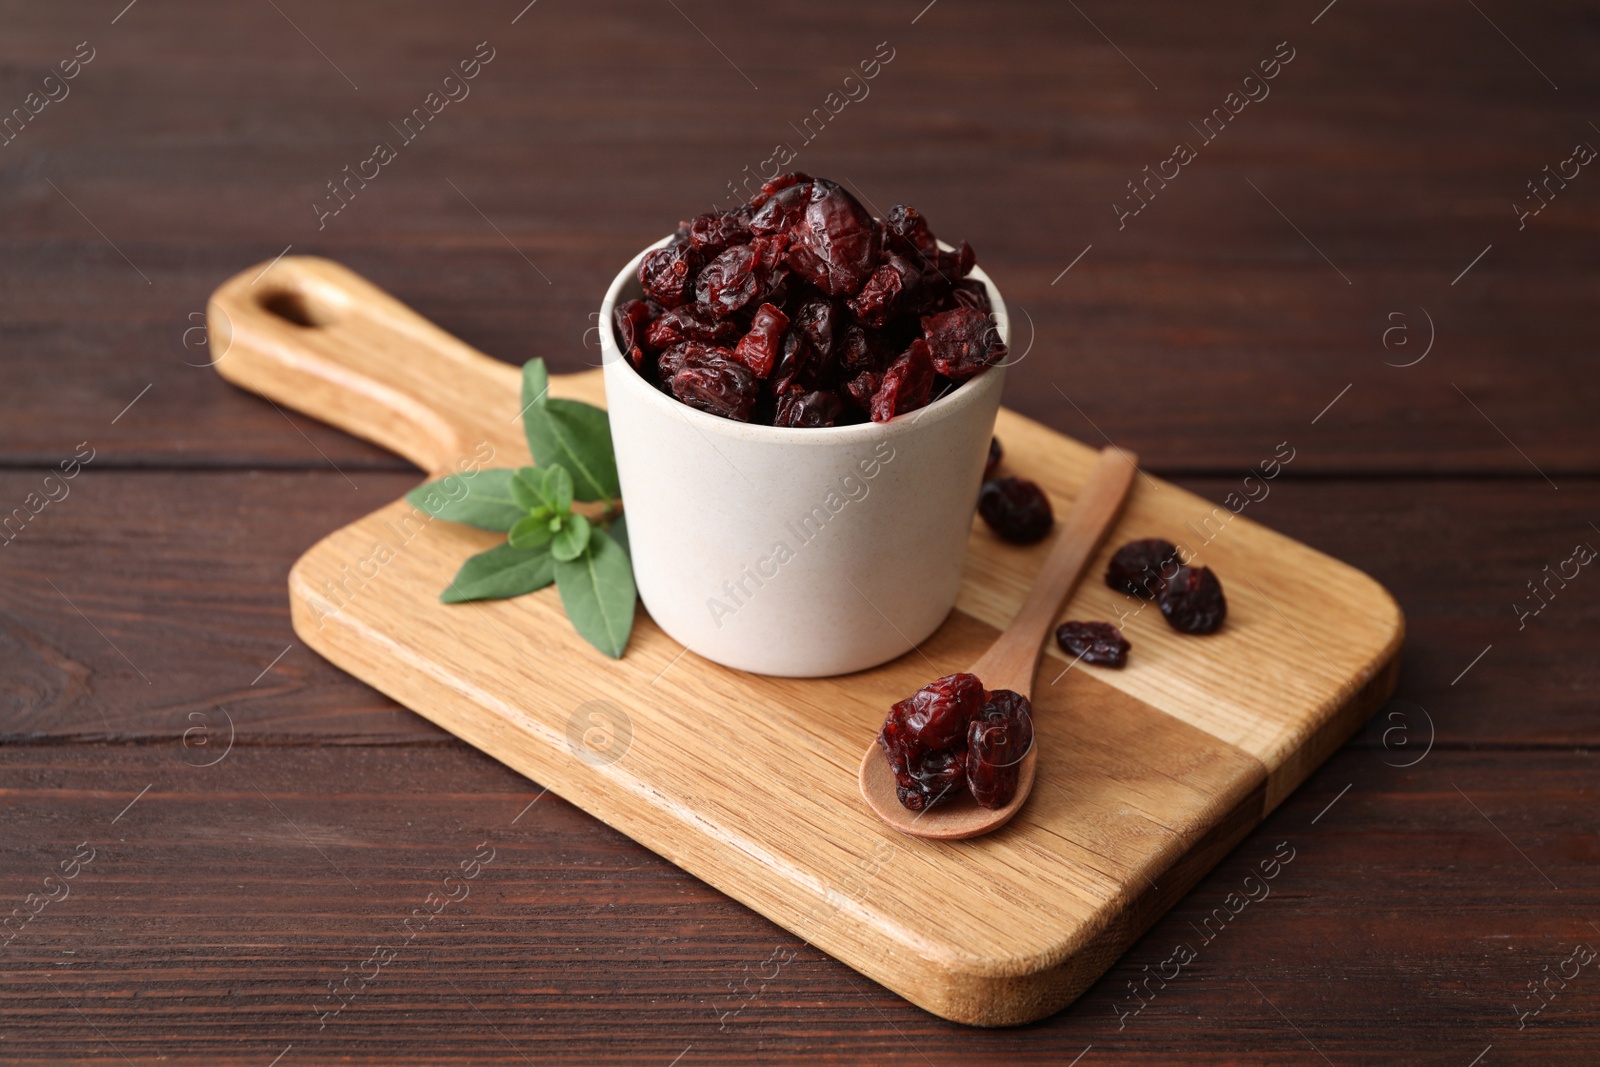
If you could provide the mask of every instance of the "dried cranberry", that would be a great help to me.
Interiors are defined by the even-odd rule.
[[[689,243],[706,257],[714,257],[730,246],[747,243],[752,235],[748,225],[752,214],[747,206],[728,211],[715,211],[699,215],[689,223],[687,234]]]
[[[652,300],[630,300],[615,307],[613,314],[618,346],[636,369],[643,367],[645,356],[642,345],[644,341],[644,327],[663,313],[662,307]]]
[[[897,797],[902,805],[910,810],[919,811],[945,800],[959,796],[965,787],[967,779],[965,753],[957,748],[921,753],[911,759],[904,774],[897,774]]]
[[[871,414],[873,421],[886,422],[899,415],[921,408],[927,404],[933,387],[935,375],[927,343],[919,338],[884,373],[882,382],[872,401]]]
[[[809,343],[816,354],[823,360],[831,360],[835,351],[836,331],[840,317],[834,302],[823,297],[814,297],[804,301],[793,315],[793,326]]]
[[[959,381],[969,378],[1004,358],[1007,350],[999,335],[998,327],[990,315],[978,309],[962,307],[923,318],[921,324],[932,353],[935,368],[942,374]]]
[[[846,382],[844,388],[844,398],[853,408],[862,412],[870,412],[872,399],[882,385],[882,374],[868,370],[864,370]]]
[[[746,417],[769,425],[850,425],[869,417],[882,421],[922,408],[1001,356],[983,285],[964,278],[975,260],[969,244],[951,252],[940,247],[924,218],[912,208],[897,204],[884,221],[875,223],[856,198],[836,183],[795,171],[770,180],[750,203],[728,210],[712,210],[681,223],[667,245],[644,256],[638,269],[645,299],[618,307],[612,325],[620,347],[642,376],[669,392],[692,353],[733,347],[735,357],[759,382]],[[709,405],[715,409],[744,410],[742,386]]]
[[[791,427],[822,427],[835,425],[843,411],[843,405],[838,395],[831,391],[819,390],[809,392],[785,394],[777,400],[773,425]]]
[[[967,785],[975,801],[986,809],[1001,809],[1014,800],[1023,759],[1032,747],[1034,736],[1030,700],[1016,692],[1002,689],[989,692],[981,708],[968,727],[965,765]]]
[[[748,303],[757,293],[759,283],[755,271],[756,251],[750,244],[733,246],[721,253],[700,272],[696,284],[696,291],[699,302],[720,316],[728,317]]]
[[[650,323],[645,332],[646,347],[656,350],[664,350],[686,341],[714,342],[729,339],[736,333],[737,327],[733,322],[720,318],[708,308],[698,304],[689,304],[667,311]]]
[[[775,194],[784,189],[801,184],[808,184],[813,180],[811,176],[803,172],[790,172],[778,176],[764,183],[760,191],[750,202],[749,207],[753,209],[759,209]]]
[[[873,220],[864,207],[844,187],[825,179],[813,179],[803,217],[791,227],[787,262],[797,275],[831,296],[848,296],[858,291],[871,269],[875,248]],[[786,192],[768,203],[769,209]]]
[[[963,241],[959,249],[953,252],[947,252],[941,249],[937,252],[934,263],[939,276],[951,289],[971,271],[975,263],[975,252],[967,241]]]
[[[648,253],[640,263],[638,278],[647,296],[668,308],[676,308],[690,299],[696,274],[701,261],[700,254],[687,243],[679,244],[675,243]]]
[[[739,421],[748,421],[759,391],[759,380],[726,349],[707,348],[688,353],[671,381],[671,392],[680,401],[714,415]]]
[[[902,204],[897,204],[890,208],[888,216],[884,221],[884,236],[887,249],[899,251],[920,262],[924,259],[932,259],[939,251],[937,241],[926,221],[916,209]]]
[[[770,375],[780,354],[783,336],[789,324],[789,317],[770,303],[763,303],[756,311],[752,319],[749,330],[736,346],[735,355],[759,378],[765,379]]]
[[[927,805],[960,793],[965,777],[965,741],[969,724],[982,708],[986,694],[975,675],[961,673],[938,679],[891,708],[878,739],[896,779],[900,803],[912,810],[923,810]]]
[[[987,287],[981,282],[971,279],[964,279],[955,285],[952,291],[952,298],[958,306],[974,308],[988,314],[992,313],[992,304]]]
[[[1120,547],[1112,557],[1105,576],[1106,584],[1112,588],[1128,594],[1148,599],[1154,598],[1180,566],[1180,559],[1177,548],[1172,542],[1162,539],[1144,539],[1129,542]]]
[[[1057,628],[1056,639],[1059,646],[1066,653],[1089,663],[1118,668],[1125,666],[1131,645],[1114,625],[1102,622],[1064,622]]]
[[[997,437],[991,437],[982,480],[987,481],[991,479],[1003,457],[1003,449]]]
[[[960,744],[965,735],[967,723],[983,704],[985,690],[977,676],[969,673],[956,673],[928,683],[910,697],[894,704],[888,720],[899,725],[907,742],[926,749],[946,748]]]
[[[907,294],[913,295],[920,286],[920,272],[905,258],[891,254],[881,265],[874,269],[858,293],[849,299],[848,306],[853,315],[862,323],[870,327],[881,328],[898,312]]]
[[[707,350],[711,347],[702,342],[688,341],[674,346],[661,353],[656,363],[656,385],[670,394],[672,381],[678,371],[689,356],[696,352]]]
[[[1158,598],[1159,605],[1169,624],[1178,631],[1191,634],[1208,634],[1218,629],[1226,619],[1227,606],[1220,582],[1209,568],[1180,566],[1167,581]]]
[[[1044,538],[1053,526],[1053,512],[1048,498],[1036,483],[1022,478],[1004,477],[985,482],[980,491],[978,511],[988,525],[1004,540],[1017,544],[1032,544]]]
[[[784,336],[780,350],[779,360],[770,380],[773,391],[780,394],[798,386],[803,387],[814,382],[814,376],[811,372],[812,365],[816,362],[815,352],[802,334],[791,326]]]
[[[761,204],[749,223],[750,232],[759,235],[788,234],[804,217],[811,190],[811,181],[807,179],[778,189]]]
[[[846,374],[853,375],[865,370],[881,373],[891,364],[896,350],[887,344],[879,331],[868,331],[858,324],[848,323],[838,344],[839,362]]]

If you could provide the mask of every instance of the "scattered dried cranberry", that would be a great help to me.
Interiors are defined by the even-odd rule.
[[[786,394],[778,399],[773,422],[774,426],[799,427],[822,427],[835,425],[843,410],[843,404],[835,393],[825,390]]]
[[[759,381],[728,349],[700,346],[686,354],[671,381],[671,392],[676,398],[689,405],[712,414],[739,421],[749,421],[759,390]]]
[[[651,252],[644,257],[640,264],[638,278],[647,296],[668,308],[674,308],[686,302],[692,295],[695,276],[701,261],[700,254],[686,242],[682,244],[675,243]]]
[[[1102,622],[1065,622],[1059,626],[1056,632],[1057,643],[1064,652],[1089,663],[1118,668],[1125,666],[1131,645],[1114,625]]]
[[[899,415],[921,408],[928,403],[935,377],[927,342],[919,338],[884,373],[882,382],[872,399],[871,414],[873,421],[886,422]]]
[[[1000,339],[998,328],[989,313],[975,308],[959,307],[921,320],[924,334],[928,341],[936,371],[954,380],[961,381],[971,377],[1004,358],[1008,349]]]
[[[789,316],[769,303],[763,303],[754,314],[749,330],[735,348],[735,355],[759,378],[765,379],[770,375],[780,354],[784,333],[789,324]]]
[[[1004,477],[985,482],[980,491],[978,511],[988,525],[1004,540],[1017,544],[1030,544],[1040,541],[1048,534],[1053,524],[1053,512],[1047,496],[1036,483],[1022,478]]]
[[[983,480],[987,483],[992,477],[1003,457],[1003,449],[997,437],[991,437],[983,475]]]
[[[1220,582],[1209,568],[1180,566],[1166,582],[1158,597],[1158,603],[1169,624],[1178,631],[1191,634],[1208,634],[1218,629],[1226,619],[1227,606]]]
[[[1129,542],[1120,547],[1112,557],[1105,577],[1106,585],[1122,592],[1148,599],[1156,597],[1166,582],[1177,570],[1181,563],[1176,545],[1164,539],[1144,539]]]
[[[1015,797],[1022,761],[1034,743],[1030,701],[1025,697],[1011,690],[995,690],[987,693],[985,702],[968,727],[965,767],[968,787],[975,801],[982,807],[993,810],[1005,807]]]

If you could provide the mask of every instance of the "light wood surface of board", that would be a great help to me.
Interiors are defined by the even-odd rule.
[[[975,521],[961,596],[947,623],[919,649],[873,671],[829,679],[777,679],[735,672],[686,653],[641,612],[624,658],[610,661],[572,632],[553,588],[512,600],[445,606],[437,596],[465,559],[500,536],[427,518],[401,500],[325,537],[292,568],[289,597],[297,634],[332,662],[925,1009],[964,1023],[1009,1026],[1064,1007],[1362,722],[1393,688],[1404,624],[1393,598],[1364,574],[1164,482],[1140,474],[1119,521],[1060,618],[1123,620],[1134,648],[1125,671],[1075,667],[1052,646],[1034,690],[1038,776],[1028,803],[1005,828],[968,842],[909,839],[882,825],[857,794],[857,765],[890,704],[933,677],[969,665],[1016,613],[1049,546],[1003,545]],[[434,474],[492,448],[491,467],[529,463],[519,419],[518,370],[475,352],[338,265],[300,256],[245,270],[216,291],[208,312],[218,371],[234,383],[392,449]],[[1171,632],[1155,608],[1116,594],[1095,578],[1119,543],[1153,535],[1184,543],[1221,576],[1229,599],[1229,621],[1218,634],[1197,638]],[[1095,460],[1097,451],[1003,409],[997,425],[1009,471],[1039,481],[1064,513]],[[579,741],[594,712],[629,736],[603,760]],[[551,378],[551,394],[604,403],[599,372]]]

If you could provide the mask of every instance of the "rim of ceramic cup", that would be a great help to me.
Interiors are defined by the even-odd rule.
[[[638,252],[611,282],[599,312],[603,363],[621,362],[626,373],[608,377],[607,382],[618,380],[641,401],[663,413],[676,413],[697,429],[733,438],[798,446],[817,446],[856,442],[869,442],[902,435],[919,426],[925,428],[956,414],[983,398],[979,384],[989,379],[996,367],[986,369],[926,406],[885,422],[868,422],[836,427],[782,427],[741,422],[708,414],[663,393],[628,364],[615,341],[613,311],[623,288],[636,279],[639,264],[647,254],[670,243],[674,236],[670,234]],[[985,286],[1002,339],[1009,344],[1009,316],[1003,299],[992,279],[976,265],[967,277],[980,281]],[[948,251],[953,250],[941,240],[940,245]]]

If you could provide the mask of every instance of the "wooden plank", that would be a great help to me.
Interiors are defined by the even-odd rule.
[[[1194,1057],[1200,1063],[1320,1062],[1306,1037],[1335,1062],[1395,1059],[1465,1064],[1492,1042],[1499,1062],[1583,1062],[1593,1056],[1600,991],[1581,977],[1520,1031],[1511,1005],[1525,999],[1525,983],[1555,968],[1576,942],[1597,940],[1583,920],[1600,902],[1591,878],[1593,757],[1579,752],[1437,750],[1409,770],[1385,766],[1379,752],[1345,749],[1313,781],[1247,838],[1070,1009],[1023,1030],[977,1030],[941,1021],[856,976],[850,970],[492,760],[463,746],[238,747],[224,762],[205,770],[184,766],[179,746],[30,744],[1,746],[3,888],[16,904],[87,839],[97,852],[70,884],[70,896],[47,907],[0,955],[5,1060],[265,1064],[292,1043],[286,1062],[665,1064],[693,1045],[684,1063],[1005,1062],[1065,1064],[1091,1044],[1099,1063],[1150,1063],[1151,1057]],[[334,1005],[326,984],[357,972],[377,944],[399,947],[400,923],[486,840],[497,851],[466,899],[448,907],[321,1030],[317,1009]],[[1130,983],[1188,942],[1199,955],[1146,1008],[1121,1021]],[[1195,931],[1231,894],[1262,891],[1259,865],[1289,852],[1269,892],[1203,938]]]

